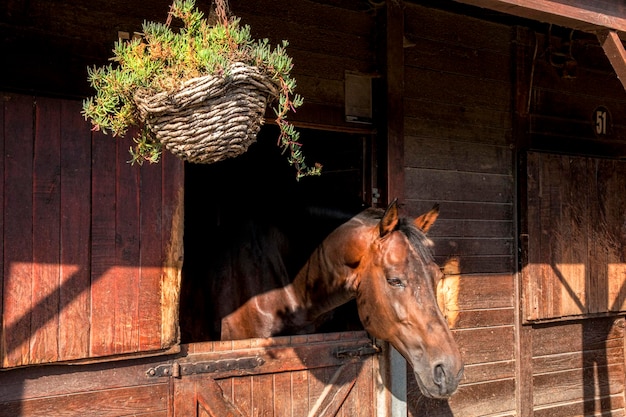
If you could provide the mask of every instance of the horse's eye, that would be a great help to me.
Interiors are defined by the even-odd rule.
[[[403,288],[405,286],[402,280],[398,278],[389,278],[388,277],[387,282],[390,286],[397,287],[401,287]]]

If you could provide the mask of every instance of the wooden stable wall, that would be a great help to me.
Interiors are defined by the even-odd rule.
[[[520,236],[522,260],[522,301],[531,296],[543,298],[539,303],[529,302],[525,307],[538,306],[537,312],[527,307],[522,319],[545,317],[557,322],[521,326],[519,354],[521,363],[530,364],[520,375],[520,407],[522,416],[625,415],[624,386],[626,375],[624,367],[624,318],[615,310],[621,310],[621,293],[624,283],[623,247],[626,239],[623,229],[624,165],[616,160],[626,155],[626,93],[594,36],[547,26],[541,31],[519,30],[517,34],[517,110],[519,131]],[[530,270],[547,259],[551,265],[565,267],[567,274],[556,280],[547,281],[549,271],[531,274]],[[546,233],[556,238],[549,251],[536,258],[538,242],[545,241]],[[537,168],[553,166],[558,160],[564,168],[541,173],[545,187],[537,189]],[[581,247],[575,232],[585,225],[588,248],[583,255],[575,253]],[[562,222],[574,222],[577,226],[567,229],[572,235],[570,242],[559,243]],[[589,200],[586,204],[581,194],[575,205],[557,204],[559,193],[569,200],[582,191]],[[587,268],[581,284],[568,285],[582,264]],[[576,299],[583,300],[576,308],[585,313],[583,320],[561,319],[578,313],[573,306]],[[550,282],[552,289],[529,291],[528,284]],[[585,164],[589,167],[582,171],[575,168]],[[607,116],[606,125],[602,127],[602,117]],[[537,202],[541,204],[540,215],[537,211]],[[588,214],[576,215],[578,209]],[[544,223],[549,218],[554,227]],[[577,171],[583,178],[572,175]]]
[[[0,90],[25,91],[64,96],[88,96],[94,94],[87,81],[87,67],[106,65],[112,54],[113,45],[118,39],[118,32],[141,32],[144,20],[162,22],[166,20],[171,0],[157,0],[147,3],[134,0],[126,1],[91,0],[84,2],[65,0],[53,3],[45,0],[36,0],[26,3],[19,0],[10,0],[0,3],[0,40],[5,58],[16,64],[0,66]],[[344,122],[344,71],[377,74],[375,32],[375,8],[367,2],[356,2],[348,0],[260,1],[230,0],[231,13],[241,18],[241,23],[251,26],[252,36],[258,39],[268,38],[271,44],[276,45],[285,40],[289,41],[288,54],[293,57],[294,66],[293,73],[298,85],[296,91],[305,98],[305,103],[292,118],[308,126],[354,129],[364,126]],[[208,0],[197,0],[195,5],[208,15],[213,3]]]
[[[409,414],[413,416],[515,416],[624,415],[624,325],[622,316],[609,314],[621,309],[623,281],[623,215],[620,211],[624,180],[622,163],[615,160],[624,156],[625,94],[595,37],[533,22],[532,28],[511,26],[503,17],[470,8],[430,8],[415,4],[404,5],[405,46],[404,51],[404,192],[407,211],[416,215],[439,201],[442,215],[431,231],[437,256],[448,274],[441,287],[441,302],[468,365],[459,392],[446,402],[423,399],[415,386],[409,386]],[[584,238],[598,248],[585,253],[592,272],[580,283],[590,295],[576,320],[529,324],[525,318],[563,319],[571,305],[557,304],[571,295],[555,275],[541,275],[541,266],[534,263],[549,256],[563,258],[555,245],[539,249],[536,242],[565,229],[551,226],[574,221],[592,233]],[[565,204],[576,197],[567,188],[595,200],[583,208],[590,216],[577,218]],[[590,167],[579,174],[592,177],[582,181],[554,164],[573,164],[583,160]],[[539,306],[550,314],[525,316],[524,306]],[[551,168],[542,173],[542,186],[537,188],[536,177],[542,165]],[[537,196],[565,196],[538,204]],[[518,269],[517,246],[522,255],[523,270]],[[534,156],[528,151],[539,151],[558,155]],[[526,257],[529,243],[533,243],[533,257]],[[565,239],[560,248],[571,247]]]
[[[447,402],[423,399],[408,373],[409,416],[521,416],[624,415],[624,318],[617,314],[562,319],[563,309],[549,317],[550,323],[524,322],[523,297],[541,297],[545,295],[523,285],[524,263],[529,240],[527,152],[596,159],[624,158],[626,96],[595,38],[535,22],[514,20],[451,2],[386,2],[401,7],[381,26],[382,3],[341,0],[256,2],[231,0],[231,9],[261,37],[269,37],[273,44],[288,38],[299,90],[306,102],[293,119],[300,125],[370,135],[375,128],[344,121],[344,71],[386,76],[389,100],[374,100],[375,118],[387,113],[389,125],[379,124],[377,134],[403,146],[390,152],[401,159],[399,167],[377,159],[372,167],[389,169],[388,188],[403,195],[404,211],[417,215],[439,202],[442,215],[431,231],[437,257],[448,273],[441,286],[441,302],[467,365],[460,391]],[[159,314],[164,305],[174,306],[176,295],[156,286],[162,278],[176,288],[174,275],[158,278],[156,269],[177,264],[172,237],[176,231],[180,167],[157,168],[148,166],[131,172],[126,164],[113,165],[114,160],[124,161],[126,145],[116,148],[112,140],[90,133],[78,116],[79,103],[5,93],[0,114],[2,169],[2,330],[0,350],[4,367],[168,348],[176,336],[174,312]],[[0,65],[0,89],[78,97],[92,93],[86,83],[86,65],[105,64],[118,31],[136,32],[142,19],[163,20],[170,1],[141,2],[10,0],[0,5],[0,31],[5,59],[18,65]],[[121,363],[97,365],[109,368],[111,377],[85,384],[81,404],[103,404],[99,393],[114,393],[112,415],[143,411],[172,416],[175,410],[198,405],[198,383],[145,382],[144,361],[123,387],[114,380]],[[19,397],[26,392],[43,407],[72,393],[61,389],[67,369],[54,368],[55,375],[41,367],[4,372],[5,379],[17,378],[12,391],[0,389],[1,400],[19,411],[28,410]],[[384,39],[395,42],[384,64],[377,50]],[[128,398],[154,398],[157,405],[146,411]],[[238,381],[223,383],[223,394],[237,396]],[[254,410],[254,402],[245,397],[256,376],[241,384],[246,392],[241,401]],[[346,416],[361,408],[359,400],[349,400]],[[319,391],[321,378],[308,378],[309,389]],[[46,401],[50,387],[56,388],[57,398]],[[550,294],[563,294],[553,279]],[[148,254],[140,241],[156,245]],[[170,395],[180,386],[177,406]],[[321,371],[327,383],[335,372]],[[138,314],[150,310],[160,312],[157,316]],[[277,386],[288,388],[282,375]],[[607,119],[606,130],[596,128]],[[265,375],[257,381],[270,385]],[[543,297],[537,305],[552,302]]]
[[[616,160],[533,152],[528,152],[526,157],[527,185],[527,211],[528,243],[522,273],[523,321],[544,321],[621,312],[625,312],[626,282],[626,200],[626,162]]]
[[[458,392],[448,401],[430,401],[422,398],[415,384],[409,385],[409,408],[411,416],[474,416],[495,414],[504,416],[515,414],[515,398],[514,225],[514,190],[511,114],[511,27],[407,3],[405,10],[406,37],[411,45],[404,48],[405,70],[404,167],[406,209],[415,216],[435,204],[440,203],[440,217],[429,233],[435,242],[434,250],[440,265],[458,256],[461,264],[449,263],[447,272],[453,274],[444,279],[442,289],[446,313],[460,347],[466,365],[464,378]]]
[[[81,102],[3,93],[0,97],[0,192],[3,203],[0,207],[1,270],[0,287],[0,350],[1,368],[167,349],[178,344],[178,298],[182,243],[182,164],[173,158],[166,158],[161,165],[130,166],[126,145],[92,131],[80,114]]]

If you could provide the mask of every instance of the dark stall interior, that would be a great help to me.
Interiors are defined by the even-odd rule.
[[[309,163],[318,162],[324,166],[320,177],[305,177],[296,181],[294,168],[289,165],[277,146],[278,128],[269,125],[263,127],[255,144],[243,156],[208,165],[185,164],[185,228],[184,237],[185,259],[183,270],[181,305],[181,330],[183,343],[220,339],[218,304],[224,301],[214,294],[215,279],[249,278],[258,292],[268,291],[283,284],[273,279],[274,275],[287,273],[290,280],[294,277],[318,244],[335,228],[367,206],[368,174],[365,161],[370,157],[371,139],[367,136],[309,129],[299,129],[304,152]],[[317,331],[335,331],[361,329],[354,303],[349,303],[330,316]],[[226,267],[229,271],[225,277],[223,272]]]

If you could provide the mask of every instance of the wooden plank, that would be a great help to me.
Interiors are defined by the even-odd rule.
[[[278,373],[272,375],[273,379],[272,382],[274,391],[272,408],[275,416],[295,417],[292,411],[296,402],[300,398],[294,398],[293,394],[295,386],[293,384],[293,373]]]
[[[385,116],[387,129],[386,134],[386,146],[387,156],[386,160],[387,182],[385,186],[387,194],[386,199],[388,203],[397,197],[401,202],[405,196],[404,183],[404,107],[403,100],[405,92],[403,39],[404,35],[404,15],[401,5],[395,1],[387,0],[386,5],[385,61],[386,87],[386,112]]]
[[[307,415],[310,407],[309,380],[311,376],[308,371],[301,371],[291,372],[292,378],[292,414],[293,417]]]
[[[181,379],[177,379],[171,382],[172,390],[172,406],[173,410],[172,415],[174,417],[196,417],[198,414],[197,381],[202,379],[202,376],[194,376],[196,375]]]
[[[66,213],[61,218],[61,271],[59,295],[61,308],[59,312],[59,357],[64,360],[89,357],[89,343],[91,321],[90,288],[91,284],[90,263],[91,196],[91,136],[90,127],[79,114],[82,107],[81,102],[64,100],[61,104],[61,213]]]
[[[424,100],[430,102],[434,106],[440,103],[447,105],[453,105],[477,108],[473,111],[494,111],[499,112],[511,110],[510,95],[511,82],[507,81],[484,80],[477,78],[469,78],[463,75],[437,72],[426,69],[406,68],[404,93],[406,98]],[[445,129],[445,124],[440,121],[439,126]]]
[[[413,12],[415,4],[406,4],[405,32],[411,46],[405,48],[405,67],[418,68],[435,71],[460,74],[466,77],[510,82],[510,48],[507,41],[511,35],[510,30],[508,26],[476,19],[459,19],[459,15],[434,9],[428,9],[419,7]],[[459,33],[465,34],[462,38],[455,37],[445,29],[454,24]],[[476,45],[484,46],[477,51]]]
[[[480,239],[480,238],[449,236],[450,237],[443,236],[434,239],[434,253],[439,257],[458,255],[462,255],[464,261],[467,257],[476,256],[503,256],[512,257],[513,247],[514,243],[512,238],[498,238],[500,237]]]
[[[275,385],[274,384],[274,375],[260,375],[252,377],[252,385],[253,389],[252,400],[252,407],[256,410],[268,410],[263,414],[270,416],[277,416],[275,408],[276,398],[277,394]]]
[[[600,411],[604,414],[609,413],[607,414],[615,417],[624,417],[624,399],[623,395],[619,394],[606,397],[595,398],[590,400],[552,404],[543,406],[535,407],[533,417],[568,417],[576,415],[584,415],[592,410],[596,410]]]
[[[372,19],[357,5],[338,2],[322,2],[306,0],[297,5],[287,0],[279,0],[266,4],[237,0],[230,6],[234,13],[243,15],[260,22],[272,21],[272,19],[289,17],[289,20],[300,22],[304,25],[317,28],[321,30],[331,30],[344,33],[366,36],[371,34]],[[244,20],[244,22],[255,28],[255,25]]]
[[[617,319],[609,317],[609,318],[588,319],[583,322],[561,323],[535,327],[533,334],[533,355],[535,357],[569,352],[573,352],[586,350],[605,349],[617,346],[621,346],[624,333],[622,317]]]
[[[455,330],[454,335],[466,365],[499,361],[506,361],[514,359],[514,330],[513,326],[503,326],[501,327],[472,329],[470,330]]]
[[[234,379],[233,384],[233,404],[244,413],[248,415],[254,415],[253,402],[252,403],[253,397],[252,376],[240,377]],[[268,391],[264,391],[261,395],[268,395]]]
[[[4,271],[2,343],[4,355],[1,362],[5,367],[29,364],[29,342],[31,331],[31,325],[33,226],[33,209],[32,205],[33,185],[32,159],[33,153],[33,98],[28,96],[12,96],[6,107],[5,117],[4,190]]]
[[[492,381],[508,379],[515,377],[515,360],[510,360],[508,361],[504,361],[466,365],[464,369],[464,375],[462,380],[462,384],[488,383]]]
[[[137,286],[138,295],[137,302],[139,314],[138,321],[138,350],[143,351],[161,349],[162,312],[161,308],[161,281],[163,253],[163,233],[162,218],[163,204],[171,204],[170,202],[163,200],[163,167],[159,164],[144,164],[140,168],[136,166],[132,168],[139,170],[139,182],[138,186],[139,198],[139,251],[138,266],[139,274]]]
[[[616,346],[604,349],[586,349],[582,351],[569,352],[536,357],[532,359],[533,364],[532,367],[535,373],[539,374],[559,372],[580,368],[592,367],[596,364],[604,364],[609,365],[622,364],[624,351],[622,347]]]
[[[103,417],[116,417],[122,415],[143,415],[143,413],[155,413],[162,414],[167,408],[168,384],[160,384],[125,388],[107,391],[100,391],[78,394],[48,397],[2,404],[0,408],[0,417],[13,417],[18,415],[24,417],[35,417],[47,415],[52,415],[60,417],[72,417],[90,415],[95,415]]]
[[[172,155],[165,153],[162,158],[162,192],[161,231],[162,276],[160,288],[161,294],[161,344],[163,348],[173,346],[179,343],[179,315],[181,280],[181,274],[183,259],[184,206],[184,165],[182,161]]]
[[[108,355],[114,351],[115,318],[117,299],[115,282],[116,278],[116,270],[114,266],[115,252],[115,223],[116,209],[115,205],[116,185],[116,147],[114,139],[99,132],[94,132],[92,136],[92,209],[91,220],[92,224],[91,241],[91,307],[90,354],[94,356]]]
[[[59,296],[61,251],[60,240],[60,188],[61,119],[60,101],[51,99],[40,98],[36,100],[33,183],[33,270],[32,283],[33,287],[30,350],[30,363],[52,362],[59,358],[59,342],[58,337],[60,302]]]
[[[513,294],[514,284],[514,279],[512,274],[490,274],[488,275],[465,275],[461,276],[458,286],[458,296],[456,304],[459,311],[485,310],[496,310],[513,308],[514,304]]]
[[[115,257],[114,261],[117,269],[115,283],[116,294],[114,320],[114,349],[112,353],[124,353],[138,350],[139,326],[139,304],[140,238],[139,221],[140,217],[139,196],[139,167],[128,163],[130,158],[127,145],[118,140],[114,140],[117,145],[117,161],[116,190],[115,203],[116,207],[115,216]],[[151,312],[141,312],[145,314]]]
[[[512,175],[511,161],[512,157],[512,151],[509,146],[499,145],[494,145],[493,142],[502,142],[505,137],[504,131],[498,132],[496,139],[492,139],[489,143],[477,143],[473,141],[461,141],[438,138],[434,141],[433,138],[441,134],[441,130],[433,128],[432,134],[417,137],[407,136],[405,140],[405,162],[407,166],[426,169],[445,169],[453,171],[478,171],[490,174]],[[490,136],[483,127],[470,127],[463,125],[459,129],[474,130],[477,136]],[[452,122],[445,121],[445,125],[449,127]],[[442,122],[446,118],[441,118],[438,123]]]
[[[499,309],[475,310],[463,311],[459,311],[456,317],[454,328],[457,329],[466,329],[480,327],[486,327],[506,325],[510,325],[514,324],[514,312],[513,308],[501,308]]]
[[[335,366],[331,368],[320,368],[312,369],[308,371],[309,376],[308,381],[308,402],[309,408],[306,415],[308,416],[315,411],[317,401],[322,395],[327,381],[336,369]]]
[[[141,359],[126,361],[110,361],[94,364],[76,365],[50,365],[34,367],[24,367],[0,373],[0,403],[18,402],[22,400],[35,399],[45,397],[62,397],[68,395],[147,385],[156,385],[166,383],[166,379],[146,378],[146,372],[149,367],[161,362],[163,358],[154,358],[152,359]]]
[[[407,190],[411,190],[411,196],[419,196],[424,199],[435,201],[475,201],[479,198],[481,202],[495,203],[511,203],[513,193],[513,182],[511,176],[489,174],[477,172],[455,172],[444,170],[414,169],[410,167],[405,170],[406,185]]]
[[[597,396],[616,395],[622,393],[624,389],[624,365],[598,366],[582,369],[573,369],[562,372],[535,375],[533,379],[534,393],[534,405],[538,406],[555,403],[588,400]]]
[[[0,196],[4,196],[5,160],[5,144],[6,140],[5,133],[5,114],[8,109],[8,103],[11,97],[7,95],[5,96],[0,96]],[[5,327],[3,318],[4,306],[4,282],[6,278],[6,271],[4,267],[2,269],[2,277],[0,280],[0,368],[4,367],[4,359],[6,356],[6,345],[4,342],[5,336],[3,335]],[[5,209],[4,202],[0,206],[0,211],[3,215],[0,215],[0,240],[4,247],[5,237],[4,217]],[[4,250],[0,251],[0,265],[5,265]]]
[[[501,203],[491,203],[487,204],[480,201],[448,201],[442,202],[436,198],[432,200],[425,200],[418,197],[420,196],[412,196],[404,201],[405,208],[410,215],[416,217],[426,212],[432,208],[435,203],[440,203],[440,216],[431,230],[435,231],[440,220],[446,219],[463,220],[470,220],[511,221],[513,218],[513,205],[511,202]]]
[[[623,140],[624,126],[626,122],[623,112],[626,107],[623,93],[620,93],[621,86],[617,80],[613,80],[611,74],[607,74],[602,79],[607,81],[601,83],[597,82],[598,73],[580,74],[576,86],[567,84],[556,87],[552,84],[544,86],[536,85],[533,89],[533,123],[530,130],[539,134],[544,133],[556,136],[582,138],[597,140],[593,111],[601,104],[611,110],[612,123],[607,129],[606,139],[615,140]],[[542,79],[549,78],[545,74]],[[594,89],[592,85],[599,85]]]
[[[410,115],[405,118],[405,133],[407,137],[421,137],[428,140],[447,138],[456,143],[465,142],[501,146],[506,146],[511,140],[511,130],[494,127],[468,124],[464,123],[461,115],[446,114],[441,111],[441,115],[436,114],[440,112],[439,107],[446,108],[447,102],[442,107],[439,103],[425,102],[424,104],[432,109],[424,114],[414,116]],[[473,111],[480,112],[485,111],[480,109],[472,109],[465,111],[461,110],[463,104],[457,104],[458,109],[464,113]],[[476,168],[484,164],[474,166],[472,170],[476,170]],[[508,114],[504,112],[500,114]]]

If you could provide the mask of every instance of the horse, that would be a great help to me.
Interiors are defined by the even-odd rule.
[[[364,210],[332,231],[313,252],[292,281],[288,279],[288,267],[283,261],[289,249],[286,237],[278,228],[269,227],[257,233],[251,243],[243,245],[236,238],[238,255],[230,261],[222,258],[221,278],[213,280],[212,291],[214,314],[220,319],[214,331],[219,331],[221,340],[230,340],[315,332],[331,310],[355,299],[359,318],[363,327],[371,336],[389,342],[410,364],[422,393],[430,398],[447,398],[455,392],[463,373],[463,365],[460,353],[436,300],[436,286],[443,274],[432,258],[432,243],[425,235],[439,215],[438,206],[414,219],[400,216],[395,199],[385,210],[370,208]],[[263,270],[284,278],[280,284],[267,285],[261,280],[254,281],[248,278],[261,276]],[[280,256],[267,256],[273,252]]]

